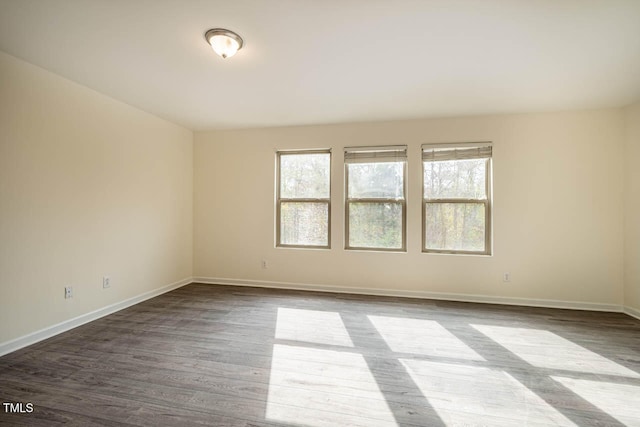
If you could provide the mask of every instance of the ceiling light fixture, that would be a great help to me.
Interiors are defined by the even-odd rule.
[[[225,29],[218,28],[208,30],[205,34],[205,38],[215,52],[224,59],[232,56],[243,47],[243,40],[239,35],[232,31]]]

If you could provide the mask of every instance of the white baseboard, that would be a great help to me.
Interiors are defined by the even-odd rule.
[[[623,309],[623,311],[624,313],[637,319],[640,320],[640,310],[627,306],[626,305]]]
[[[105,316],[121,310],[191,283],[202,283],[209,284],[311,291],[399,297],[496,304],[597,311],[616,312],[622,312],[640,320],[640,310],[627,306],[623,307],[619,305],[584,302],[521,298],[436,292],[381,289],[331,286],[325,285],[223,278],[195,277],[185,279],[82,315],[15,339],[0,344],[0,356],[7,354]]]
[[[305,290],[321,292],[342,293],[425,299],[431,299],[453,301],[525,306],[551,308],[613,312],[622,312],[624,307],[614,304],[607,304],[573,301],[567,301],[543,299],[534,299],[509,297],[434,292],[364,288],[331,286],[325,285],[292,283],[288,282],[273,282],[269,281],[202,277],[194,277],[192,282],[197,283],[256,287],[298,290]]]
[[[182,280],[119,302],[59,323],[54,325],[0,344],[0,356],[10,353],[19,349],[33,344],[92,321],[121,310],[193,282],[192,278],[187,278]]]

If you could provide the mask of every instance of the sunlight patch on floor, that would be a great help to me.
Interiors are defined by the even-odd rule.
[[[334,312],[285,308],[278,308],[275,339],[291,340],[303,342],[341,346],[353,347],[352,341],[338,312]]]
[[[408,373],[443,421],[448,425],[489,425],[493,426],[540,425],[575,426],[572,422],[545,401],[506,372],[488,368],[405,359],[400,359]]]
[[[627,384],[619,384],[608,382],[586,380],[553,376],[551,378],[560,383],[598,408],[624,424],[630,426],[640,426],[640,387]]]
[[[384,398],[363,356],[356,353],[274,344],[266,412],[266,419],[274,421],[315,427],[344,425],[359,426],[379,425],[384,426],[397,426],[395,419]],[[358,375],[354,379],[354,371]]]
[[[378,316],[369,315],[368,318],[386,342],[390,349],[395,352],[471,360],[484,361],[485,359],[469,347],[436,321],[419,319]]]
[[[622,376],[633,378],[640,378],[639,374],[604,357],[553,333],[545,330],[481,325],[470,325],[474,328],[533,366],[550,369],[554,369]]]

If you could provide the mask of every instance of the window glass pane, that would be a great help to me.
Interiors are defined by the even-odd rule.
[[[280,197],[285,198],[330,198],[330,153],[315,153],[313,154],[281,154],[280,159]]]
[[[403,237],[402,234],[402,205],[399,203],[372,203],[350,202],[349,207],[349,247],[401,249]]]
[[[485,205],[480,203],[427,203],[425,207],[425,235],[426,249],[441,250],[451,250],[485,252]]]
[[[449,199],[453,198],[474,199],[486,199],[486,159],[474,159],[472,160],[458,160],[444,161],[424,162],[424,198]]]
[[[280,243],[286,245],[299,245],[328,246],[328,203],[304,202],[283,202],[281,205],[281,214]]]
[[[379,163],[356,163],[348,164],[348,198],[394,198],[403,199],[404,162],[381,162]]]

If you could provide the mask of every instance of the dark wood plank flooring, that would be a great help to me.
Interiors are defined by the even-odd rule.
[[[168,426],[187,425],[242,426],[445,426],[453,425],[528,426],[570,425],[587,426],[640,425],[640,321],[623,314],[503,306],[437,301],[191,284],[0,358],[0,401],[33,404],[33,413],[6,413],[6,407],[0,408],[0,425],[122,425]]]

